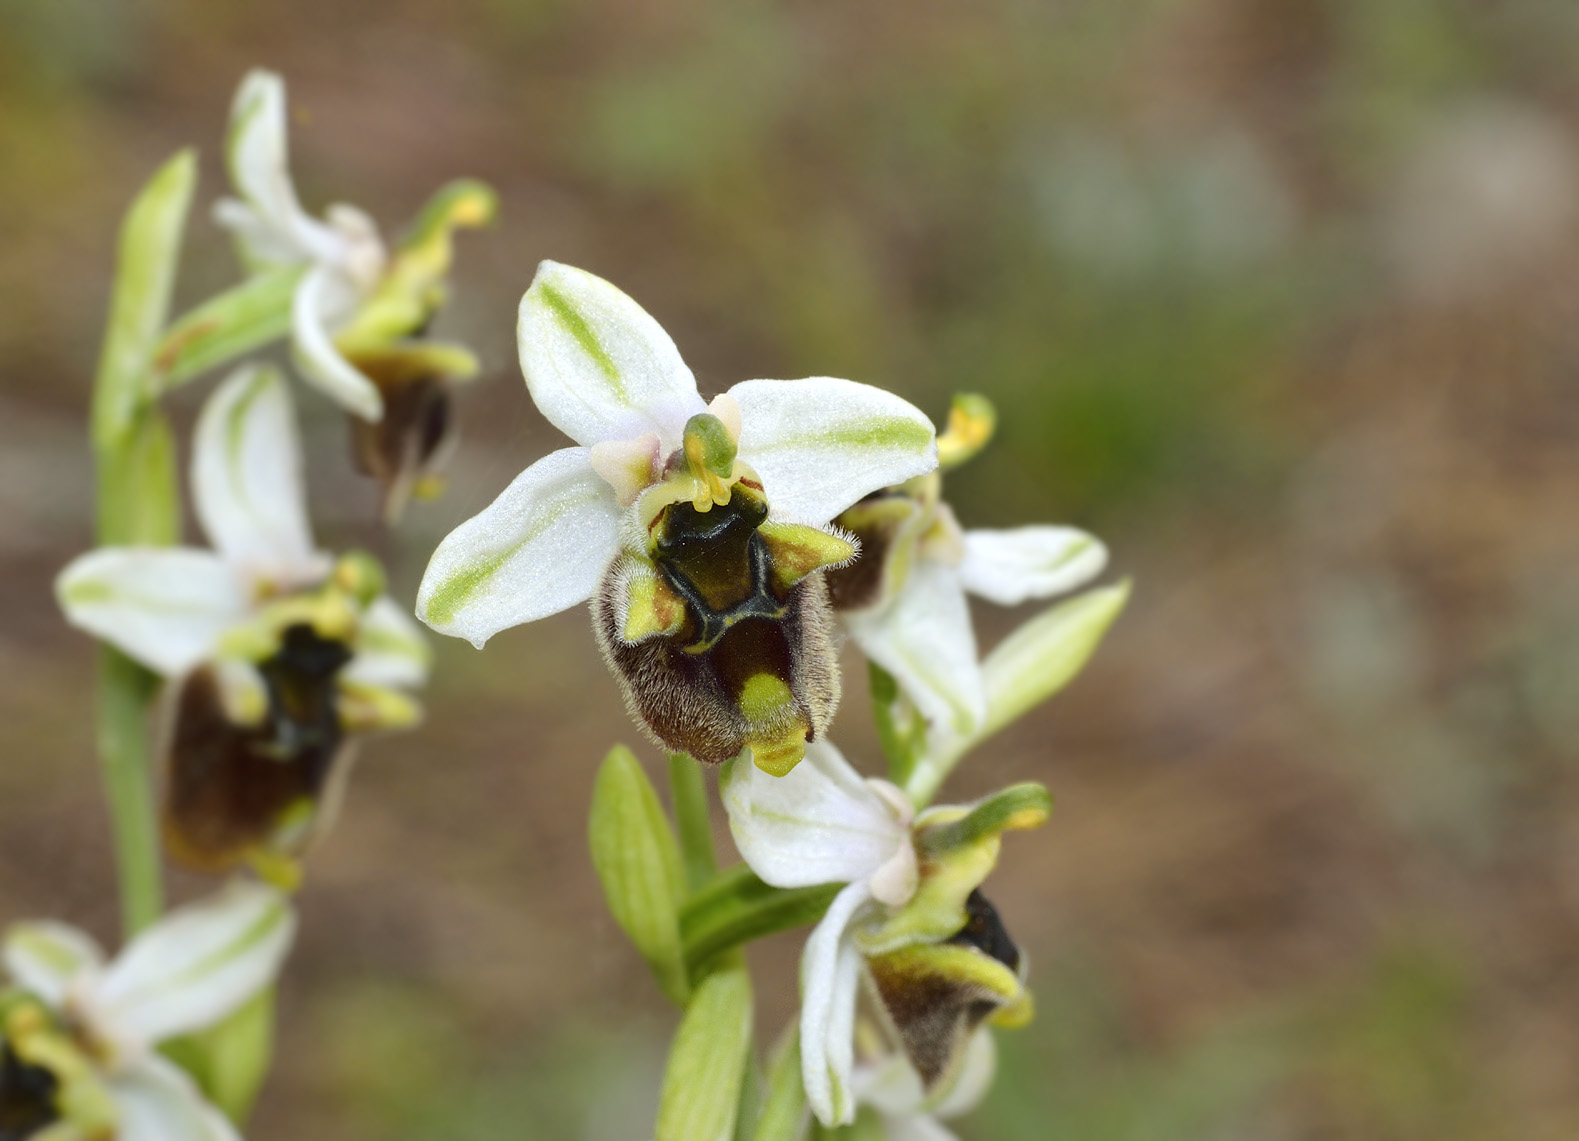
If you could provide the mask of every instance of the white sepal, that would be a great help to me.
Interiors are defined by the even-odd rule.
[[[1044,598],[1076,588],[1101,573],[1107,562],[1107,549],[1097,538],[1075,528],[1047,525],[1036,525],[1007,530],[974,530],[965,532],[965,556],[957,571],[966,590],[1001,605],[1015,605],[1033,598]]]
[[[205,1101],[192,1079],[180,1068],[157,1054],[150,1053],[127,1063],[107,1076],[106,1085],[118,1113],[116,1141],[240,1141],[240,1134],[219,1111]]]
[[[388,596],[383,595],[373,601],[361,618],[355,644],[355,655],[339,676],[345,681],[365,685],[404,688],[418,687],[426,681],[431,661],[431,651],[417,623]]]
[[[874,611],[856,611],[845,614],[849,631],[867,657],[889,672],[927,720],[949,732],[967,734],[979,726],[986,714],[987,702],[968,605],[956,569],[942,563],[920,558],[911,568],[904,585],[887,606]]]
[[[735,843],[745,861],[765,882],[783,888],[829,883],[865,881],[905,851],[914,860],[908,819],[899,818],[892,803],[879,796],[828,741],[816,741],[808,745],[804,760],[784,777],[773,777],[742,757],[728,763],[720,776],[720,792]]]
[[[235,230],[251,261],[287,264],[310,260],[330,263],[341,256],[343,243],[331,228],[305,214],[298,200],[288,168],[285,93],[283,81],[276,73],[255,69],[245,77],[234,99],[225,153],[232,181],[245,202],[224,201],[216,211],[217,220]],[[237,207],[249,208],[253,218],[247,219]]]
[[[655,433],[667,451],[679,446],[686,419],[705,409],[692,374],[668,334],[638,304],[612,284],[586,271],[544,260],[519,306],[518,325],[520,364],[533,401],[548,420],[583,446]]]
[[[235,881],[210,898],[174,910],[134,939],[105,971],[88,996],[88,1009],[103,1022],[103,1036],[131,1050],[212,1025],[238,1008],[276,977],[294,937],[296,919],[288,899],[282,893],[261,884]]]
[[[179,676],[210,656],[223,633],[245,615],[249,600],[234,570],[214,552],[189,548],[126,548],[103,548],[76,558],[59,574],[55,584],[57,598],[69,623],[111,644],[150,669],[167,677]]]
[[[617,549],[621,511],[610,486],[591,468],[586,448],[567,448],[544,456],[515,479],[489,507],[455,529],[437,546],[419,587],[416,614],[438,632],[466,638],[479,648],[498,631],[552,614],[588,599]]]
[[[838,378],[816,377],[790,381],[752,380],[736,384],[728,392],[738,404],[741,424],[739,454],[760,476],[773,511],[784,518],[810,524],[825,523],[873,490],[900,484],[937,466],[935,432],[929,419],[906,400],[882,389]]]
[[[12,980],[22,989],[52,1009],[61,1010],[66,1005],[75,981],[95,974],[104,966],[102,953],[94,941],[83,933],[67,925],[49,921],[15,923],[6,933],[3,951],[4,965]]]
[[[344,309],[345,296],[351,285],[334,269],[321,264],[308,271],[296,289],[292,304],[292,342],[294,359],[303,376],[343,408],[364,420],[377,423],[383,417],[383,400],[376,385],[351,364],[335,346],[331,329],[335,315]]]
[[[801,964],[802,1011],[800,1039],[803,1083],[810,1108],[823,1125],[831,1127],[853,1121],[856,1108],[851,1082],[853,1066],[853,1041],[857,991],[863,961],[849,930],[861,911],[873,902],[864,881],[850,884],[839,893],[805,944]]]
[[[197,515],[212,545],[247,581],[287,589],[311,584],[327,573],[331,561],[315,548],[307,512],[302,452],[290,390],[275,369],[244,366],[220,384],[206,402],[195,429],[191,479]]]

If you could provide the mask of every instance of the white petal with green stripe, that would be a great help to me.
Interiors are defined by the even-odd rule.
[[[57,598],[69,623],[111,644],[159,674],[176,677],[211,656],[223,633],[246,615],[247,594],[232,568],[213,552],[188,548],[104,548],[79,557],[64,569],[54,584]]]
[[[286,896],[262,884],[236,881],[206,900],[174,910],[133,940],[109,967],[91,996],[90,1008],[105,1021],[104,1031],[123,1044],[150,1044],[210,1026],[241,1006],[277,976],[294,936],[296,919]]]
[[[361,619],[355,646],[355,655],[340,675],[347,681],[365,685],[409,688],[419,686],[425,682],[431,662],[431,651],[417,623],[387,595],[378,597],[368,608]]]
[[[956,569],[931,560],[917,559],[902,588],[887,607],[875,613],[853,612],[846,615],[848,629],[868,658],[893,675],[903,691],[930,722],[948,731],[965,735],[977,727],[985,717],[987,702],[968,605]]]
[[[274,369],[244,367],[222,382],[206,402],[196,428],[191,477],[197,516],[214,547],[249,580],[281,586],[304,585],[328,572],[328,557],[315,550],[307,514],[302,455],[290,390]]]
[[[756,380],[742,382],[729,390],[739,406],[742,425],[738,456],[761,476],[771,509],[782,517],[808,523],[823,524],[873,490],[902,483],[937,466],[935,431],[929,419],[917,408],[888,391],[840,378],[816,377],[790,381]]]
[[[1101,573],[1107,563],[1107,550],[1101,542],[1086,532],[1070,527],[1038,525],[1006,530],[973,530],[965,533],[965,555],[958,572],[967,591],[1002,605],[1013,605],[1035,598],[1044,598],[1078,587]]]
[[[236,231],[250,262],[288,263],[305,260],[333,261],[342,256],[343,241],[332,229],[308,216],[300,206],[288,168],[285,88],[279,75],[255,69],[245,77],[234,99],[226,145],[226,159],[232,181],[245,202],[223,202],[215,214],[221,222]]]
[[[466,638],[479,648],[496,632],[555,613],[588,599],[616,551],[622,512],[609,485],[592,469],[586,448],[567,448],[550,454],[530,466],[486,509],[454,530],[435,550],[418,591],[416,616],[440,633]]]
[[[606,280],[572,267],[545,260],[519,306],[518,339],[521,367],[533,400],[546,419],[585,447],[609,440],[629,440],[650,432],[658,434],[666,451],[678,447],[686,420],[706,407],[697,393],[695,380],[668,334],[636,302]]]

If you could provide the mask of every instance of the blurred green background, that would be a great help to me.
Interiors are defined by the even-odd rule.
[[[895,388],[941,419],[953,390],[985,391],[1002,411],[997,446],[949,482],[966,525],[1069,521],[1105,536],[1136,600],[1082,680],[970,762],[947,792],[961,799],[1014,778],[1046,781],[1059,805],[1047,829],[1011,839],[990,890],[1033,963],[1039,1021],[1002,1039],[1004,1078],[963,1136],[1074,1141],[1568,1140],[1579,1132],[1579,6],[1562,0],[804,0],[391,0],[376,6],[337,0],[0,0],[0,795],[0,918],[52,914],[109,935],[115,916],[88,712],[91,646],[62,625],[49,594],[54,571],[89,542],[89,465],[82,429],[120,211],[157,162],[183,144],[201,146],[204,179],[179,292],[190,303],[235,279],[230,246],[207,218],[230,93],[249,66],[282,70],[291,88],[294,171],[308,207],[354,201],[394,231],[443,179],[473,174],[501,189],[501,224],[463,239],[445,333],[476,344],[488,369],[463,402],[465,440],[445,499],[413,509],[398,536],[374,528],[374,492],[347,467],[340,412],[304,395],[322,540],[378,549],[408,599],[434,542],[561,438],[531,409],[513,359],[513,307],[541,257],[576,263],[620,283],[670,330],[708,394],[749,376],[841,375]],[[279,1066],[248,1136],[316,1140],[646,1137],[672,1015],[601,906],[582,833],[594,764],[615,739],[638,743],[578,610],[472,648],[444,642],[423,729],[367,745],[339,826],[309,868],[303,937],[282,998]],[[755,950],[764,1035],[792,1013],[796,935]],[[836,740],[871,763],[862,670],[852,656]],[[982,611],[988,641],[1021,616]],[[178,401],[187,422],[206,385]]]

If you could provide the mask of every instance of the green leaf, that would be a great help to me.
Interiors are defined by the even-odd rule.
[[[807,1105],[801,1071],[798,1026],[791,1033],[789,1040],[771,1066],[765,1100],[752,1141],[800,1141],[807,1118]]]
[[[267,1075],[273,1050],[275,995],[274,987],[267,987],[221,1022],[201,1032],[172,1040],[161,1046],[162,1051],[186,1070],[198,1084],[208,1099],[238,1125],[245,1120]]]
[[[167,419],[156,408],[148,407],[136,412],[116,446],[101,453],[98,476],[99,538],[101,545],[172,545],[180,539],[181,524],[175,442]]]
[[[301,266],[286,266],[265,270],[207,301],[180,317],[160,340],[152,361],[160,391],[168,391],[203,373],[263,347],[290,333],[293,294],[305,271]]]
[[[654,971],[663,990],[675,1003],[685,1003],[689,989],[680,936],[679,910],[684,891],[683,871],[677,841],[649,780],[630,749],[617,745],[604,760],[594,785],[589,834],[592,859],[613,916]]]
[[[655,1141],[731,1141],[740,1099],[740,1088],[750,1056],[753,1012],[751,982],[743,964],[709,974],[698,986],[673,1040],[660,1098]]]
[[[688,901],[680,919],[686,960],[694,972],[724,951],[776,932],[814,923],[820,919],[842,885],[833,884],[785,890],[767,885],[743,863],[724,871]]]
[[[114,447],[131,427],[138,411],[151,399],[149,376],[154,353],[166,321],[186,220],[196,179],[195,155],[189,148],[172,157],[149,181],[133,203],[123,221],[107,331],[96,380],[93,410],[93,439],[101,452]]]

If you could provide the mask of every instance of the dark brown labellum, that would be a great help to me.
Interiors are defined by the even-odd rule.
[[[352,655],[343,643],[322,638],[307,624],[288,627],[278,653],[258,666],[269,698],[266,716],[258,726],[238,726],[228,719],[216,674],[205,666],[185,678],[177,694],[169,747],[164,816],[167,843],[174,859],[197,870],[222,871],[242,862],[253,849],[272,846],[290,814],[311,817],[320,810],[331,782],[345,766],[346,745],[337,707],[337,676]]]
[[[1004,1004],[1004,998],[968,976],[951,972],[923,949],[911,949],[869,958],[868,966],[874,989],[908,1057],[928,1090],[952,1072],[971,1033]],[[967,923],[946,943],[979,952],[1016,971],[1021,955],[1005,930],[995,908],[977,890],[967,900]]]
[[[8,1044],[0,1043],[0,1141],[24,1141],[60,1119],[55,1103],[59,1082],[49,1070],[22,1062]]]
[[[685,618],[678,632],[626,643],[624,583],[634,562],[630,555],[614,562],[593,602],[594,624],[601,645],[634,714],[667,749],[686,752],[706,763],[722,763],[751,745],[791,739],[810,740],[825,729],[838,702],[839,678],[822,575],[815,572],[786,587],[774,570],[771,551],[758,530],[767,519],[767,508],[758,489],[741,481],[727,504],[703,513],[686,502],[668,505],[652,526],[651,558],[668,589],[683,602]]]
[[[384,517],[391,522],[397,518],[420,481],[438,471],[454,446],[456,430],[451,384],[447,377],[435,375],[407,375],[400,370],[404,360],[397,355],[358,357],[354,363],[377,384],[384,404],[383,418],[373,423],[354,416],[349,419],[352,458],[358,470],[378,481],[384,496]]]
[[[838,611],[860,610],[880,601],[892,547],[898,534],[920,506],[913,498],[900,492],[883,490],[868,495],[837,518],[834,523],[860,541],[860,557],[825,573],[831,605]]]
[[[1021,953],[1008,934],[997,910],[977,888],[972,891],[966,901],[967,921],[965,926],[951,938],[949,942],[976,948],[1013,970],[1019,970]]]

